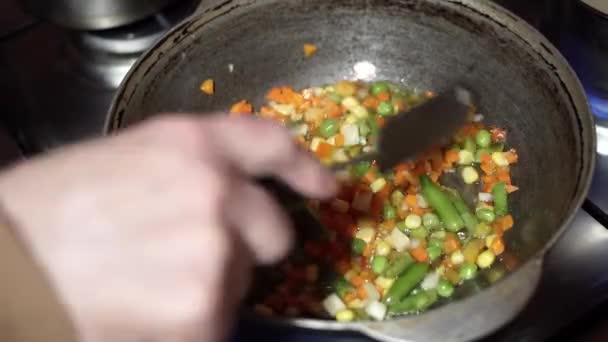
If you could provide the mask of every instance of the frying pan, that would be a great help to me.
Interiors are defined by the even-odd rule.
[[[307,318],[279,320],[279,324],[315,329],[359,332],[383,341],[458,341],[479,338],[501,327],[520,311],[533,293],[539,280],[544,255],[564,230],[584,199],[590,183],[595,154],[594,124],[580,83],[558,51],[543,37],[518,17],[489,1],[453,0],[232,0],[202,9],[173,29],[137,62],[119,89],[107,120],[107,134],[122,129],[160,112],[204,112],[224,111],[233,103],[245,98],[260,106],[267,88],[280,85],[303,87],[334,82],[339,79],[361,76],[392,80],[413,88],[436,90],[455,80],[462,79],[481,95],[480,109],[489,124],[504,127],[509,131],[509,145],[518,148],[520,162],[513,170],[514,182],[522,188],[509,199],[517,224],[506,236],[508,250],[520,260],[516,270],[492,285],[479,281],[462,288],[453,302],[420,315],[396,318],[381,322],[342,323]],[[217,87],[215,96],[203,96],[198,85],[205,78],[215,78]],[[302,44],[310,42],[319,46],[319,51],[311,58],[303,57]]]

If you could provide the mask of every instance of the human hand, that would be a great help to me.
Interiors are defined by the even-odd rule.
[[[332,176],[307,154],[297,149],[287,131],[271,123],[248,118],[232,118],[217,116],[205,118],[174,115],[151,120],[111,138],[105,138],[70,147],[18,166],[0,176],[0,196],[6,213],[16,224],[19,234],[37,262],[42,266],[70,314],[83,341],[216,341],[224,339],[235,311],[247,288],[253,263],[270,264],[287,254],[292,237],[287,218],[270,196],[251,181],[254,176],[275,175],[306,196],[317,198],[331,196],[336,189]]]

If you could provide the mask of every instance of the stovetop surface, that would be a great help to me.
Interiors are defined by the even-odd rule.
[[[101,135],[106,113],[116,88],[115,78],[125,73],[137,55],[121,56],[119,63],[108,63],[107,59],[97,59],[92,63],[74,52],[74,36],[72,32],[46,24],[39,25],[9,40],[0,40],[0,81],[2,120],[27,152],[33,153],[92,137]],[[597,169],[588,203],[578,213],[567,231],[546,257],[543,278],[536,294],[521,315],[487,340],[496,341],[540,341],[557,333],[574,321],[608,299],[608,215],[608,196],[604,190],[608,184],[608,131],[598,127],[599,146],[605,146],[606,153],[598,155]],[[366,341],[362,336],[324,335],[307,331],[291,330],[287,331],[260,329],[242,322],[235,338],[239,340],[294,341]],[[0,3],[0,33],[31,19],[17,10],[13,0]],[[504,5],[515,3],[514,10],[535,25],[541,25],[542,21],[536,14],[540,11],[547,12],[550,1],[540,6],[540,2],[501,0]],[[100,78],[99,70],[111,76]]]

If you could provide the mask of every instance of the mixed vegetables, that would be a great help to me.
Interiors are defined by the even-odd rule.
[[[389,172],[380,173],[374,163],[362,162],[338,174],[342,188],[336,198],[326,202],[310,201],[309,207],[326,230],[318,239],[304,241],[299,250],[300,257],[287,260],[280,268],[283,280],[255,306],[259,313],[282,315],[329,315],[339,321],[366,319],[384,320],[387,316],[421,312],[440,301],[452,297],[457,287],[483,273],[491,281],[497,280],[504,272],[505,243],[502,235],[514,225],[508,203],[509,194],[519,189],[511,183],[510,167],[519,160],[515,149],[505,150],[506,132],[502,128],[484,126],[481,122],[482,117],[471,107],[471,122],[461,129],[450,146],[438,146],[421,155],[417,160],[403,163]],[[386,119],[432,96],[430,92],[412,92],[386,81],[364,82],[339,81],[335,84],[296,91],[289,87],[272,88],[267,95],[268,104],[261,107],[255,115],[280,122],[289,128],[300,145],[314,153],[323,163],[342,162],[374,148],[374,138]],[[231,107],[232,115],[253,115],[255,110],[251,104],[244,100]],[[443,179],[451,177],[457,186],[450,187]]]

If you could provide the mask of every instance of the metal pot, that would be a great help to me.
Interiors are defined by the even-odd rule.
[[[595,137],[594,124],[580,83],[562,56],[545,38],[512,13],[488,1],[460,0],[307,0],[233,0],[207,11],[201,11],[177,26],[138,61],[118,91],[107,121],[107,133],[127,127],[159,112],[210,112],[226,110],[234,102],[246,98],[259,105],[268,87],[287,84],[298,87],[329,83],[342,78],[355,76],[354,65],[373,65],[375,78],[392,80],[423,89],[437,89],[461,77],[482,95],[480,107],[488,122],[509,129],[509,144],[517,147],[521,162],[513,171],[514,180],[523,189],[512,196],[511,202],[517,225],[506,236],[508,249],[522,261],[511,274],[491,286],[481,281],[460,288],[453,302],[420,315],[397,318],[381,322],[342,323],[315,319],[287,319],[273,322],[294,326],[332,331],[358,331],[383,341],[462,341],[482,337],[504,325],[521,310],[535,290],[540,277],[544,254],[562,233],[582,203],[589,186],[595,159]],[[217,86],[215,96],[202,96],[198,88],[201,79],[214,78]],[[313,58],[303,58],[302,45],[309,42],[317,43],[319,50]]]
[[[21,0],[21,3],[25,10],[37,17],[53,22],[57,25],[73,29],[82,30],[99,30],[112,28],[132,23],[145,17],[157,12],[175,0],[90,0],[86,1],[80,0]]]

